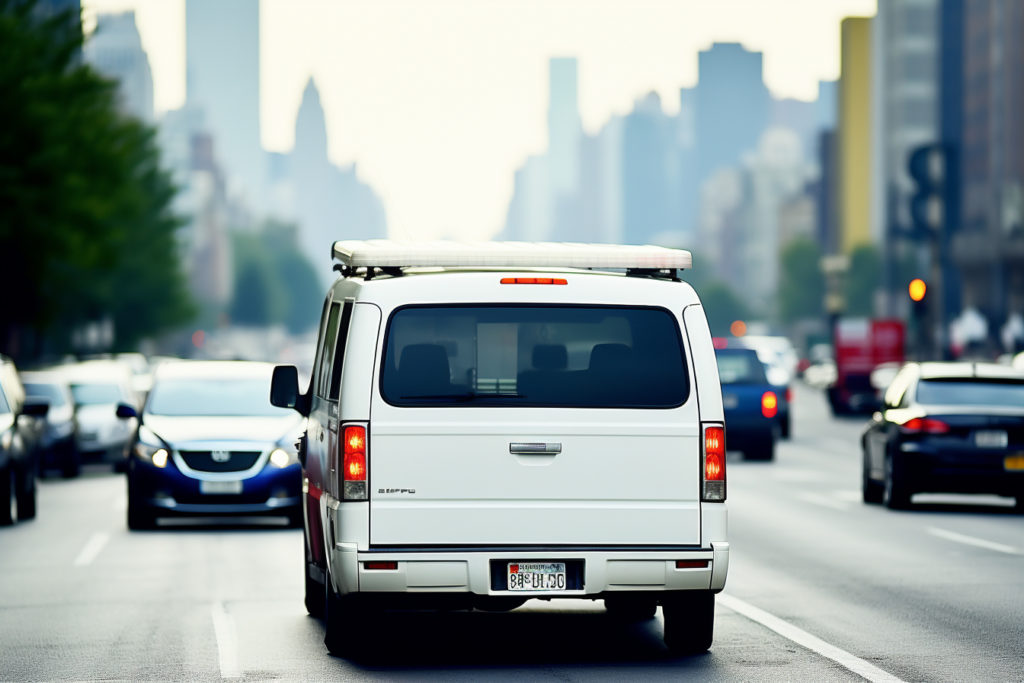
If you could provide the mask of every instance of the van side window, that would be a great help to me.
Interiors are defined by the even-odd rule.
[[[328,398],[335,401],[339,396],[341,380],[342,368],[344,360],[344,352],[350,324],[353,306],[353,301],[346,301],[342,310],[340,323],[337,334],[337,338],[333,358],[330,387]]]
[[[341,305],[338,301],[331,304],[324,335],[323,345],[315,383],[315,395],[322,397],[327,397],[330,384],[331,371],[335,350],[338,328],[338,322]]]

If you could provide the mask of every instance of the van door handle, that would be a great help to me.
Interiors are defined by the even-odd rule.
[[[509,451],[511,454],[524,455],[554,455],[560,453],[562,449],[562,443],[516,443],[514,442],[509,444]]]

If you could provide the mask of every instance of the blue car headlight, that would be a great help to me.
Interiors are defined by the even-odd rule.
[[[137,439],[133,451],[136,457],[148,462],[159,468],[163,468],[167,465],[170,454],[168,449],[162,440],[151,430],[144,426],[140,426]]]

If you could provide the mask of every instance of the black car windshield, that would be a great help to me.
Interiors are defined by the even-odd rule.
[[[723,349],[716,351],[716,356],[721,384],[767,384],[764,367],[754,350],[729,350]]]
[[[232,378],[217,377],[213,378],[196,378],[166,379],[157,382],[150,392],[145,412],[152,415],[171,416],[278,417],[289,414],[290,410],[272,406],[269,401],[270,379]]]
[[[495,305],[491,306],[410,306],[394,312],[389,325],[381,381],[382,396],[391,404],[403,406],[480,406],[628,408],[671,408],[684,404],[690,391],[678,324],[670,311],[652,307]]]
[[[997,380],[956,378],[923,380],[917,385],[917,402],[927,405],[1009,406],[1018,407],[1024,406],[1024,382],[1011,380]]]
[[[97,383],[73,383],[71,387],[73,398],[76,405],[94,405],[115,404],[126,399],[117,384]]]
[[[25,388],[26,394],[31,397],[35,397],[47,399],[51,407],[60,407],[66,405],[66,400],[64,394],[57,385],[41,383],[25,383]]]

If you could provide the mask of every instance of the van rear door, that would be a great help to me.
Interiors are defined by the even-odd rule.
[[[700,453],[698,409],[691,365],[687,361],[679,314],[654,306],[496,305],[492,306],[410,306],[395,310],[388,321],[370,423],[369,452],[371,546],[691,546],[700,544]]]

